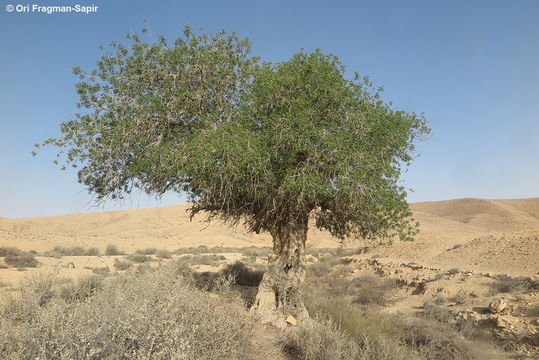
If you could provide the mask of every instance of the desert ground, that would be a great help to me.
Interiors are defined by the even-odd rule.
[[[326,233],[310,227],[307,244],[308,252],[307,259],[314,271],[333,271],[338,267],[340,276],[353,279],[394,281],[395,288],[386,292],[380,305],[384,313],[405,316],[431,317],[458,327],[465,323],[469,327],[483,331],[501,359],[539,359],[539,198],[506,200],[468,199],[415,203],[411,204],[415,219],[420,222],[420,232],[415,241],[386,243],[347,242],[343,244]],[[206,223],[204,215],[198,215],[191,222],[187,212],[188,204],[156,208],[19,219],[0,218],[0,249],[12,249],[33,255],[37,261],[34,267],[8,263],[6,254],[0,258],[0,298],[16,297],[28,279],[39,274],[53,273],[60,278],[74,279],[93,274],[107,275],[122,271],[132,264],[147,262],[156,266],[164,262],[198,256],[199,261],[192,263],[194,270],[200,272],[217,271],[224,266],[239,260],[256,269],[263,269],[272,240],[267,234],[249,234],[240,226],[232,228],[218,222]]]

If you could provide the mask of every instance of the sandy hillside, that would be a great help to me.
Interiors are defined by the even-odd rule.
[[[461,199],[444,201],[415,203],[411,205],[415,218],[421,223],[421,231],[415,242],[396,243],[392,246],[382,246],[372,250],[376,253],[399,260],[441,267],[456,267],[480,271],[503,272],[513,274],[535,274],[539,269],[539,198],[509,200]],[[0,219],[0,246],[15,246],[23,250],[47,251],[56,246],[73,246],[96,247],[103,251],[107,245],[113,244],[127,252],[150,247],[170,250],[201,245],[234,247],[257,246],[271,246],[269,235],[248,234],[241,226],[234,230],[218,222],[207,224],[203,215],[197,216],[191,222],[186,211],[188,204],[155,208],[67,215],[61,216],[19,219]],[[328,234],[310,227],[308,247],[336,247],[340,243]]]

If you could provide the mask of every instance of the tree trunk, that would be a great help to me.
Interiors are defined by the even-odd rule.
[[[270,231],[273,238],[273,252],[268,261],[268,269],[265,273],[259,287],[255,302],[251,309],[264,323],[270,323],[278,327],[286,327],[286,318],[291,315],[299,322],[309,317],[301,298],[301,291],[300,287],[305,277],[305,245],[308,227],[308,216],[299,220],[295,220],[283,227]]]

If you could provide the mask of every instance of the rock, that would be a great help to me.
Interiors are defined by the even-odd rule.
[[[518,323],[518,319],[515,318],[509,315],[507,316],[498,316],[496,319],[496,324],[498,328],[503,329],[510,330],[514,330],[516,326]]]
[[[289,325],[295,326],[297,325],[297,321],[296,318],[291,315],[289,315],[286,319],[286,323],[291,324]]]
[[[492,301],[489,305],[489,311],[494,314],[499,313],[506,309],[507,308],[507,304],[503,298],[499,299],[497,299]]]

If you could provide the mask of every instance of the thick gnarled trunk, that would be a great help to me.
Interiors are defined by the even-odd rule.
[[[254,305],[251,309],[264,323],[270,323],[279,327],[286,327],[286,318],[291,315],[299,321],[307,318],[308,314],[302,302],[300,287],[305,277],[305,245],[308,227],[308,218],[296,220],[280,228],[270,231],[273,238],[273,252],[268,261],[268,268],[260,284]]]

